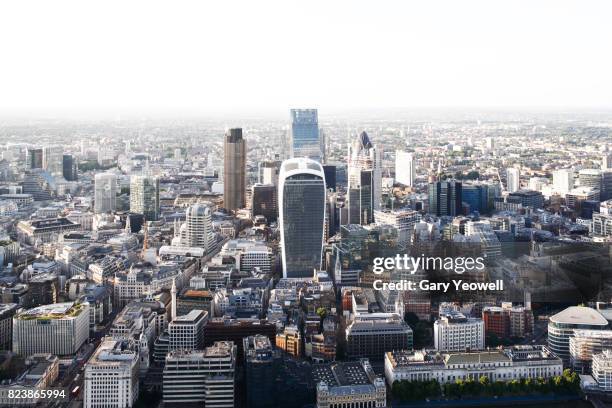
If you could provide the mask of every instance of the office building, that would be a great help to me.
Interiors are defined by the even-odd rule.
[[[291,125],[291,135],[290,158],[296,158],[303,157],[320,162],[322,159],[322,154],[318,121],[318,113],[316,109],[290,109]]]
[[[513,306],[510,304],[505,304],[501,307],[495,306],[488,306],[483,308],[482,315],[484,323],[486,336],[495,336],[501,339],[515,337],[523,338],[528,334],[533,333],[533,327],[534,323],[533,312],[528,308],[520,306]]]
[[[197,310],[191,310],[187,315],[178,316],[168,324],[168,331],[170,343],[169,346],[170,350],[190,350],[201,349],[204,344],[204,327],[208,320],[208,311]]]
[[[117,187],[117,175],[110,173],[100,173],[95,175],[94,198],[94,209],[95,213],[111,213],[115,211],[117,207],[116,205]]]
[[[400,151],[396,151],[395,166],[395,181],[400,184],[410,187],[414,187],[416,178],[416,167],[414,153],[410,152]]]
[[[336,165],[332,165],[326,164],[327,165],[323,165],[324,174],[325,178],[326,186],[328,190],[336,191],[337,178],[336,175],[337,167]]]
[[[576,329],[573,334],[569,339],[570,364],[573,369],[579,373],[584,374],[590,373],[593,355],[600,353],[604,350],[608,349],[612,349],[612,330],[588,330]]]
[[[601,169],[604,170],[612,170],[612,152],[608,151],[607,151],[602,154],[602,158]]]
[[[508,168],[506,172],[507,186],[507,191],[511,193],[514,192],[518,191],[520,188],[520,172],[518,168]]]
[[[28,356],[38,353],[49,353],[61,356],[74,355],[87,340],[89,336],[89,325],[90,315],[88,303],[77,303],[69,302],[40,306],[17,314],[13,319],[13,352],[23,356]]]
[[[484,323],[482,319],[474,318],[468,318],[460,312],[442,314],[439,319],[434,322],[434,346],[436,350],[443,351],[454,351],[477,350],[484,349],[485,340]]]
[[[574,188],[574,181],[573,172],[570,170],[557,170],[553,172],[553,187],[554,191],[562,195],[566,194]]]
[[[598,169],[583,169],[579,171],[579,178],[578,176],[580,187],[584,187],[596,189],[602,191],[602,170]]]
[[[357,315],[351,323],[346,327],[347,356],[350,358],[368,358],[373,361],[382,361],[385,352],[391,350],[411,349],[413,342],[413,333],[411,328],[407,324],[399,315],[391,313],[365,313]]]
[[[38,242],[42,243],[55,242],[60,234],[71,231],[81,229],[81,225],[77,223],[72,222],[66,218],[51,218],[46,219],[27,221],[19,221],[17,225],[17,235],[20,242],[25,242],[31,245],[35,244]]]
[[[54,145],[52,146],[47,146],[43,147],[42,166],[46,171],[54,177],[63,177],[63,146]]]
[[[281,161],[275,160],[265,160],[259,164],[259,183],[264,184],[271,184],[277,187],[280,169]]]
[[[601,197],[601,192],[599,189],[591,187],[577,187],[568,192],[565,197],[566,204],[567,206],[576,210],[580,210],[583,202],[588,201],[600,201]]]
[[[253,319],[245,318],[241,319],[221,318],[213,318],[208,321],[204,333],[205,346],[213,345],[217,341],[227,340],[232,341],[238,346],[238,355],[242,357],[243,350],[242,350],[244,338],[255,335],[263,335],[269,338],[271,342],[275,342],[275,338],[277,329],[275,324],[263,319]]]
[[[594,236],[603,237],[608,237],[612,236],[612,215],[603,213],[594,213],[592,219],[591,230]]]
[[[130,212],[143,215],[146,221],[154,221],[158,219],[160,207],[159,194],[160,190],[159,185],[159,180],[157,177],[145,175],[132,175],[130,182]]]
[[[244,338],[243,345],[245,364],[245,382],[246,390],[247,408],[263,408],[272,407],[277,405],[277,395],[276,378],[278,378],[280,370],[280,356],[274,348],[268,337],[261,335],[255,335]]]
[[[348,164],[348,223],[366,225],[374,222],[374,211],[381,209],[382,193],[382,152],[374,146],[366,132],[364,131],[349,145],[348,154],[349,159]]]
[[[75,159],[73,155],[67,154],[63,154],[63,177],[68,181],[75,181],[78,179],[77,170],[77,164]]]
[[[252,188],[251,203],[252,217],[260,216],[264,216],[267,222],[276,222],[278,215],[278,202],[277,198],[278,188],[275,184],[255,184]]]
[[[326,191],[323,170],[318,162],[304,158],[287,159],[281,166],[279,185],[279,206],[283,277],[287,278],[312,277],[314,269],[321,269],[324,233],[325,217]]]
[[[561,358],[565,364],[569,364],[571,355],[569,344],[571,335],[573,337],[575,329],[596,330],[603,330],[607,328],[609,321],[596,310],[588,307],[580,306],[572,306],[550,317],[548,325],[548,345],[551,351]]]
[[[360,359],[359,361],[341,362],[317,366],[313,368],[313,376],[317,384],[316,395],[316,408],[333,408],[337,407],[352,408],[370,407],[375,408],[383,408],[387,406],[385,381],[375,373],[372,367],[367,359]]]
[[[489,199],[491,194],[490,189],[495,189],[492,185],[480,183],[462,183],[462,201],[469,205],[469,209],[470,213],[486,213],[490,208],[490,200]]]
[[[462,183],[458,181],[452,180],[450,181],[438,181],[429,184],[428,194],[429,198],[429,213],[439,216],[459,216],[462,212]]]
[[[165,405],[179,407],[185,404],[199,404],[206,407],[225,408],[233,408],[235,404],[235,372],[237,353],[237,349],[232,341],[220,341],[202,351],[194,350],[176,350],[169,353],[166,358],[163,373],[163,399]]]
[[[139,355],[134,342],[126,340],[117,341],[110,338],[105,338],[85,365],[84,380],[84,392],[83,403],[85,408],[96,408],[100,407],[117,408],[128,408],[133,406],[139,396]]]
[[[599,389],[606,392],[612,392],[612,350],[605,350],[600,353],[593,356],[592,369],[592,376],[596,382]]]
[[[276,338],[276,347],[297,358],[301,357],[303,353],[302,350],[302,339],[300,331],[298,327],[292,325],[287,327],[281,332],[277,333]]]
[[[437,380],[440,384],[454,383],[458,380],[466,380],[471,379],[477,381],[483,376],[487,377],[490,382],[502,381],[507,382],[529,378],[534,379],[540,378],[547,379],[561,375],[563,370],[563,365],[561,360],[545,346],[539,345],[523,345],[494,350],[450,353],[441,353],[436,350],[402,351],[390,351],[385,354],[385,365],[384,369],[387,383],[390,387],[395,381],[422,381]]]
[[[39,148],[28,148],[26,151],[26,169],[43,169],[43,149]]]
[[[376,210],[374,213],[374,221],[377,226],[389,225],[394,227],[398,233],[398,243],[403,244],[407,244],[410,240],[416,224],[419,220],[419,215],[417,211],[403,209],[401,210]]]
[[[520,203],[523,208],[529,207],[534,210],[543,208],[544,200],[543,196],[541,192],[529,190],[522,189],[511,193],[508,196],[508,200],[512,200]]]
[[[16,313],[19,309],[19,305],[15,303],[0,303],[0,350],[12,350],[13,328],[13,318]]]
[[[228,211],[234,211],[246,207],[246,142],[243,136],[241,128],[234,128],[227,130],[224,140],[224,156],[223,207]]]
[[[190,206],[186,212],[186,220],[183,227],[180,232],[182,245],[188,247],[193,247],[202,248],[207,252],[211,251],[216,244],[212,226],[212,211],[208,205],[198,203]]]

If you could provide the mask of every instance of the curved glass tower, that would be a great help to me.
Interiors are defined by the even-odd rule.
[[[324,222],[326,188],[323,169],[320,163],[306,158],[294,158],[282,162],[279,178],[279,204],[283,274],[284,278],[300,278],[313,276],[313,270],[321,267],[324,233]]]

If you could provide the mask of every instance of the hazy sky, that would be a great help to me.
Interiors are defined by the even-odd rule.
[[[612,107],[612,1],[427,0],[369,1],[312,0],[186,1],[36,1],[3,1],[0,6],[0,109],[28,108],[194,109],[227,111],[246,109],[287,109],[294,106],[332,108],[549,106],[562,107]]]

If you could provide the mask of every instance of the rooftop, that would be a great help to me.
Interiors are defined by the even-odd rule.
[[[549,318],[552,323],[562,324],[587,325],[608,326],[608,321],[598,311],[589,307],[579,306],[571,306]]]

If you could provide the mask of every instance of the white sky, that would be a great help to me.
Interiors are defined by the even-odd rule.
[[[612,107],[612,1],[472,0],[380,0],[362,1],[324,0],[238,1],[216,0],[182,1],[35,1],[19,0],[0,3],[0,109],[62,108],[165,109],[239,110],[244,109],[287,109],[298,105],[323,108],[454,107]]]

